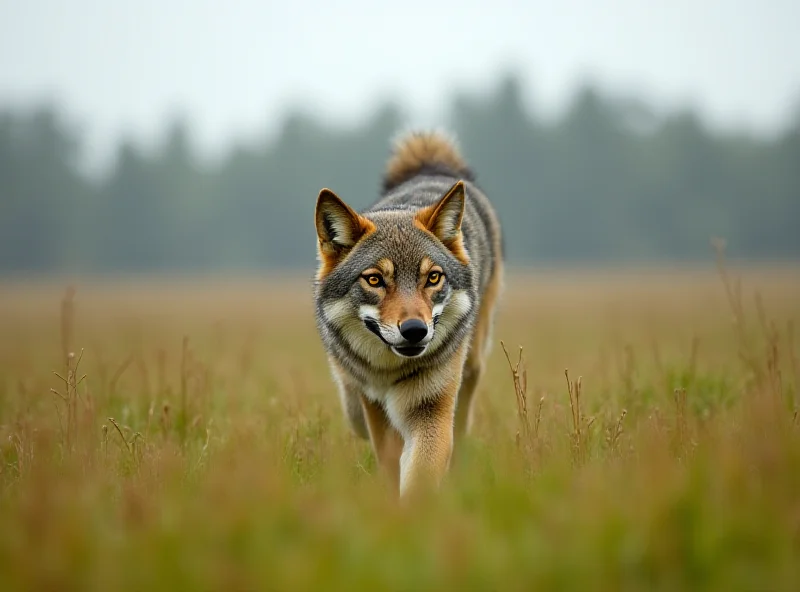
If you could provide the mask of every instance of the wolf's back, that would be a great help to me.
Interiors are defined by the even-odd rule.
[[[455,142],[440,132],[415,132],[401,137],[395,144],[393,152],[387,162],[383,182],[383,191],[388,191],[400,185],[406,181],[420,174],[433,174],[437,173],[460,178],[470,181],[474,181],[474,175],[461,155]]]

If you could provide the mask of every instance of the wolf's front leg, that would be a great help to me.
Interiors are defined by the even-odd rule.
[[[453,449],[453,429],[455,405],[461,375],[459,371],[456,376],[449,379],[443,391],[433,398],[424,400],[406,409],[403,419],[404,446],[400,460],[400,484],[399,491],[401,498],[416,491],[438,486],[448,469]]]
[[[400,434],[391,424],[382,405],[362,395],[361,399],[365,417],[368,427],[373,450],[381,467],[386,471],[396,493],[399,483],[399,461],[403,445],[403,440]]]

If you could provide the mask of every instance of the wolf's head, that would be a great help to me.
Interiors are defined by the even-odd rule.
[[[316,207],[319,265],[317,276],[318,314],[328,327],[364,359],[380,367],[396,365],[400,358],[415,358],[436,350],[460,327],[473,306],[473,280],[461,230],[465,206],[465,186],[460,180],[431,205],[417,209],[399,207],[359,214],[328,189],[320,191]]]

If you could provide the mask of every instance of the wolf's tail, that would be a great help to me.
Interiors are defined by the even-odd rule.
[[[383,188],[386,192],[419,174],[443,174],[469,180],[474,180],[472,172],[459,152],[455,142],[438,132],[414,132],[400,138],[395,144],[393,152],[387,163],[383,183]]]

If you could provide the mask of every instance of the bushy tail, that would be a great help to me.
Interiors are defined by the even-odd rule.
[[[392,154],[387,163],[383,184],[385,192],[422,173],[435,173],[451,175],[467,180],[474,180],[472,172],[460,154],[454,142],[441,133],[437,132],[414,132],[400,138],[396,143]]]

